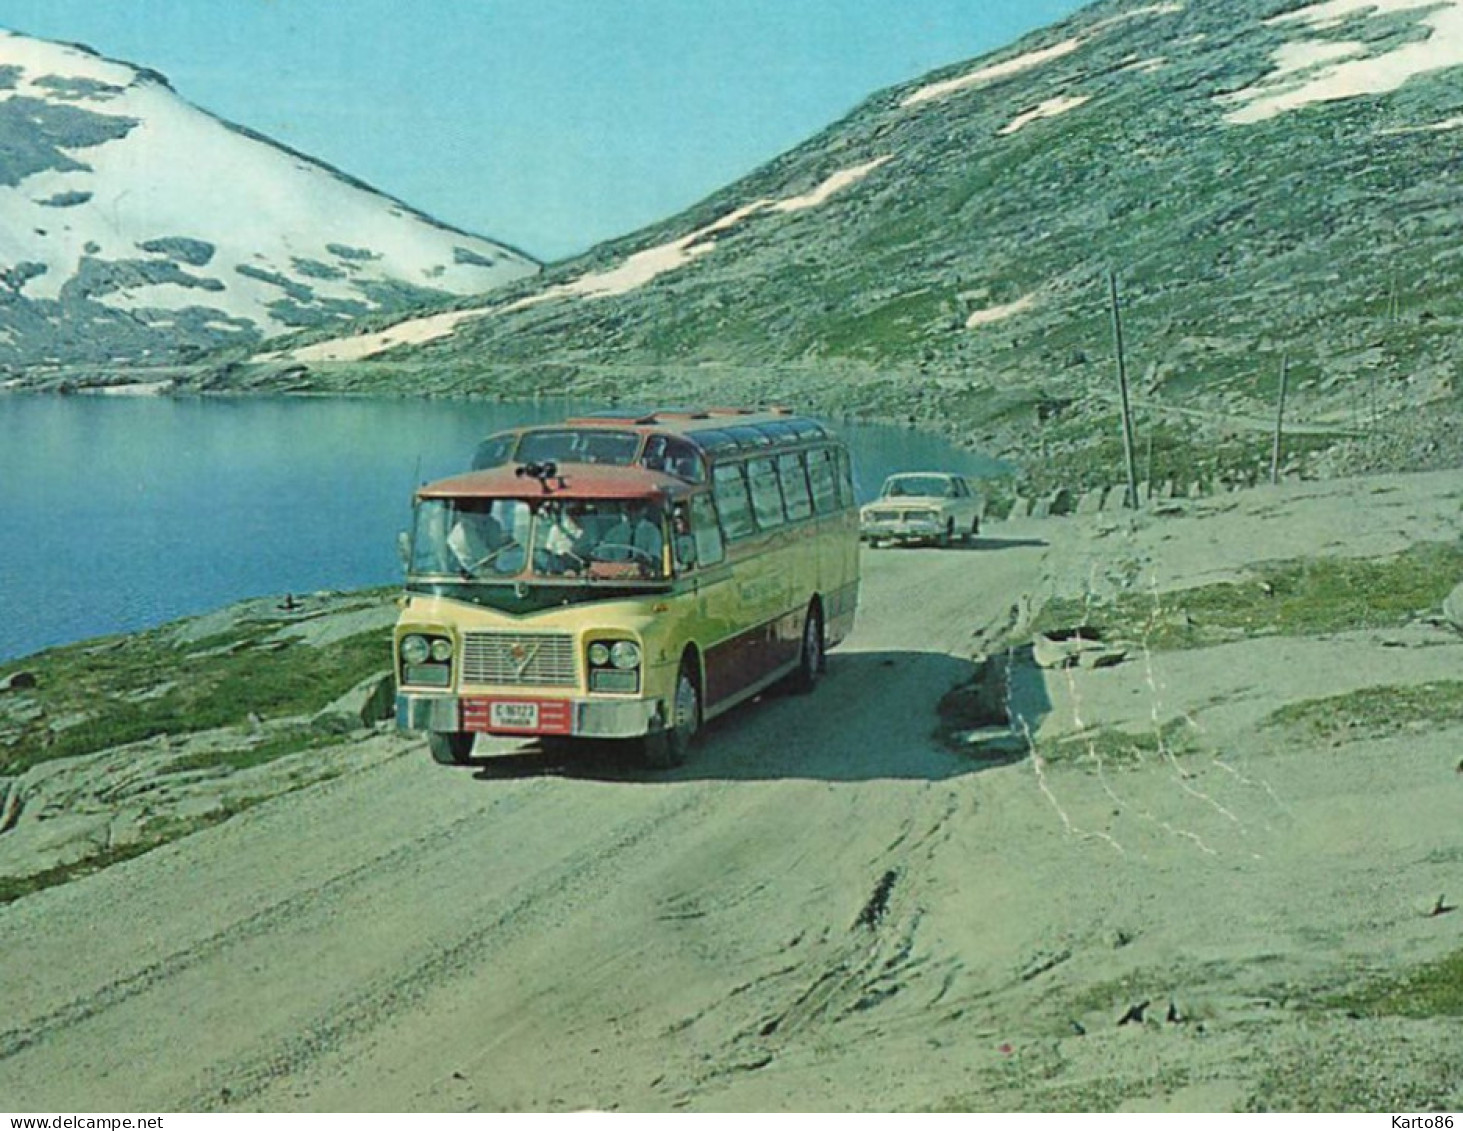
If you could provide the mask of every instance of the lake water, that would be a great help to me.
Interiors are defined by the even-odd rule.
[[[52,645],[143,628],[250,597],[393,584],[401,578],[395,535],[408,524],[411,491],[417,483],[465,469],[476,443],[491,430],[549,420],[589,407],[555,402],[510,405],[406,399],[196,398],[0,395],[0,660],[23,656]],[[905,428],[834,423],[852,446],[860,495],[867,499],[890,471],[937,467],[986,476],[999,470],[993,461]]]

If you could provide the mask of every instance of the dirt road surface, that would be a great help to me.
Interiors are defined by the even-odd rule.
[[[936,741],[936,703],[971,672],[970,653],[1002,633],[1057,574],[1088,574],[1159,548],[1193,547],[1196,569],[1236,567],[1233,536],[1202,549],[1230,515],[1180,516],[1137,533],[1075,521],[1008,526],[969,549],[867,551],[858,628],[811,696],[771,695],[712,725],[686,768],[652,775],[603,755],[558,762],[530,747],[498,746],[470,769],[435,766],[420,743],[381,733],[400,753],[368,769],[274,799],[221,825],[0,910],[0,1101],[13,1110],[739,1110],[1337,1106],[1462,1095],[1455,1020],[1360,1019],[1314,1007],[1345,971],[1433,958],[1458,944],[1458,917],[1426,913],[1440,890],[1459,898],[1457,727],[1436,742],[1405,733],[1303,754],[1239,737],[1206,754],[1082,768],[1031,758],[983,761]],[[1194,674],[1190,704],[1169,676],[1199,654],[1179,652],[1092,672],[1052,673],[1032,725],[1081,735],[1087,710],[1135,719],[1235,706],[1263,679],[1234,677],[1224,704]],[[1378,500],[1398,544],[1456,529],[1457,500],[1430,508],[1436,483]],[[1264,496],[1251,519],[1297,531],[1306,502]],[[1460,645],[1431,639],[1408,654],[1458,670]]]
[[[7,1006],[0,1036],[0,1092],[15,1109],[383,1108],[653,1108],[771,1102],[749,1079],[773,1067],[806,1103],[858,1104],[880,1093],[821,1067],[839,1045],[864,1041],[878,1001],[903,995],[910,1007],[940,992],[948,971],[917,972],[915,879],[978,802],[978,778],[967,761],[932,742],[936,702],[964,673],[972,627],[1003,613],[1038,549],[1020,546],[1000,551],[871,555],[858,631],[812,696],[770,696],[713,725],[686,769],[652,776],[605,757],[559,766],[534,750],[501,746],[476,769],[439,768],[419,746],[373,771],[281,798],[222,826],[7,909],[0,920],[0,974]],[[857,920],[883,884],[885,909]]]

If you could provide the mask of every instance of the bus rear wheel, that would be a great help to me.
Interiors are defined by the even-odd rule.
[[[465,765],[469,763],[476,736],[470,732],[433,732],[429,733],[429,749],[432,757],[436,762],[446,765]]]
[[[701,706],[699,690],[689,661],[683,663],[677,678],[669,719],[666,728],[645,737],[643,748],[643,759],[646,766],[652,769],[669,769],[684,765],[691,745],[701,723]]]

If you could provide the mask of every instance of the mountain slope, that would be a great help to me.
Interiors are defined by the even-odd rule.
[[[1269,416],[1283,357],[1289,367],[1292,419],[1347,430],[1427,402],[1456,413],[1463,187],[1454,175],[1463,133],[1463,5],[1456,0],[1235,0],[1229,3],[1099,3],[1002,51],[874,96],[846,119],[689,211],[479,304],[362,338],[316,341],[287,354],[320,387],[413,387],[465,392],[560,388],[587,393],[776,396],[990,430],[1003,419],[1025,428],[1040,414],[1056,444],[1066,421],[1106,419],[1116,399],[1107,271],[1117,271],[1135,396],[1154,419],[1178,420],[1181,412],[1257,426]]]
[[[201,111],[177,96],[161,75],[97,56],[88,49],[0,32],[0,282],[0,363],[165,358],[184,351],[402,307],[425,300],[484,291],[537,270],[533,260],[505,246],[452,230],[338,172]]]

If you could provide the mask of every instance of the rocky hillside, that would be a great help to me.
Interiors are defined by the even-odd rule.
[[[1116,272],[1127,356],[1143,438],[1155,437],[1159,450],[1199,420],[1211,436],[1268,429],[1283,363],[1288,365],[1289,417],[1332,442],[1340,436],[1389,466],[1443,459],[1458,409],[1461,193],[1454,171],[1463,124],[1463,4],[1455,0],[1234,0],[1227,4],[1100,2],[1003,50],[880,93],[816,137],[683,214],[457,310],[342,339],[310,334],[228,379],[255,382],[286,368],[297,386],[471,393],[561,389],[582,394],[787,398],[848,410],[948,423],[973,442],[1062,452],[1110,425],[1117,404],[1109,273]]]
[[[18,367],[48,363],[176,360],[236,342],[485,291],[538,270],[535,261],[505,246],[451,229],[341,173],[205,113],[179,97],[160,74],[99,57],[88,49],[0,31],[0,322],[0,363]]]

